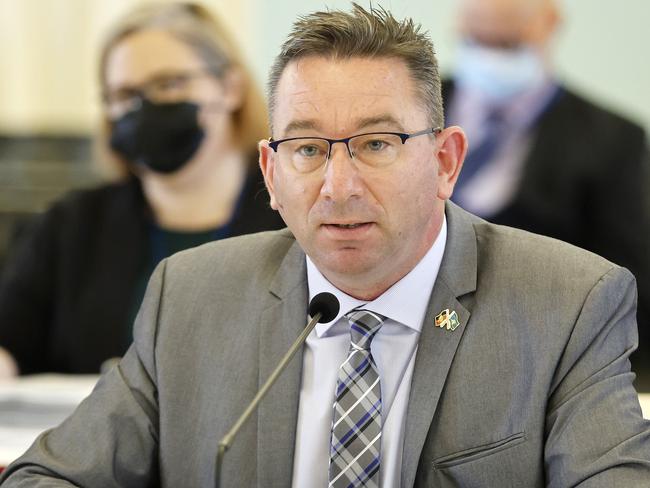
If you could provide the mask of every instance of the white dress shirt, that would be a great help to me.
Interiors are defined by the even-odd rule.
[[[380,485],[385,488],[400,487],[403,434],[418,341],[433,286],[437,277],[446,244],[447,227],[445,218],[438,237],[423,259],[404,277],[372,302],[363,302],[343,293],[326,280],[307,256],[307,269],[310,301],[317,293],[326,291],[334,294],[340,302],[340,311],[332,322],[317,325],[308,338],[304,349],[302,379],[294,456],[293,478],[292,487],[328,487],[329,451],[335,389],[340,365],[347,358],[350,342],[350,325],[343,316],[351,310],[361,305],[388,318],[372,341],[371,350],[379,371],[382,395],[382,423]]]

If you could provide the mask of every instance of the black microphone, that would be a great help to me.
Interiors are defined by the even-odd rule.
[[[297,351],[305,341],[317,323],[326,323],[332,321],[339,312],[340,306],[338,299],[332,294],[328,292],[323,292],[316,295],[309,304],[308,311],[311,319],[305,328],[281,360],[276,368],[272,373],[243,413],[235,423],[231,429],[219,442],[216,460],[216,488],[220,488],[220,482],[221,468],[225,454],[232,444],[236,435],[245,422],[255,410],[261,401],[284,370]]]
[[[333,320],[339,312],[340,306],[338,299],[331,293],[327,292],[323,292],[316,295],[309,304],[308,311],[309,316],[318,323],[326,323]]]

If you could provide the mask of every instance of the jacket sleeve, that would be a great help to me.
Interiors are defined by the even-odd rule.
[[[0,481],[3,487],[42,487],[63,486],[136,488],[159,485],[158,462],[159,431],[155,353],[155,344],[159,307],[164,286],[165,261],[153,274],[135,324],[135,341],[121,362],[102,377],[90,396],[84,400],[71,416],[59,426],[42,434],[25,454],[8,467]]]
[[[635,375],[630,372],[629,356],[637,344],[635,315],[636,295],[634,278],[624,269],[615,267],[603,276],[588,294],[556,371],[547,407],[544,460],[548,487],[607,487],[618,486],[633,487],[650,486],[650,422],[643,420],[637,394],[632,384]]]

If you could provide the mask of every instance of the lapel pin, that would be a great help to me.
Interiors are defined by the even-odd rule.
[[[445,309],[438,314],[435,318],[435,326],[438,327],[453,331],[460,325],[460,322],[456,311]]]

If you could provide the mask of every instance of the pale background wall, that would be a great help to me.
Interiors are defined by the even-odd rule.
[[[49,132],[85,134],[93,131],[99,109],[95,75],[98,48],[102,34],[119,13],[143,0],[0,0],[0,132],[19,133]],[[563,79],[608,106],[622,112],[650,128],[650,5],[647,0],[624,0],[617,2],[602,0],[562,0],[565,22],[556,43],[556,63]],[[221,14],[239,39],[259,81],[263,82],[273,57],[296,15],[325,7],[348,8],[348,0],[236,0],[204,0],[203,2]],[[386,0],[379,2],[400,17],[412,16],[430,30],[444,71],[452,64],[454,43],[453,29],[455,0]]]

